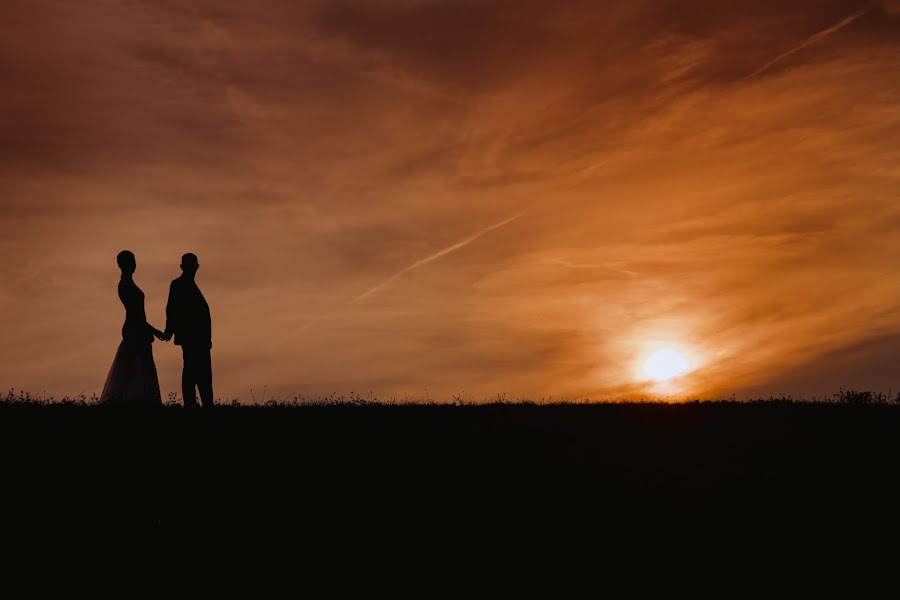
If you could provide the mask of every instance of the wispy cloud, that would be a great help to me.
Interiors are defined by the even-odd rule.
[[[465,247],[489,233],[502,227],[522,217],[528,211],[523,211],[515,215],[492,225],[473,234],[422,259],[418,260],[398,271],[380,283],[367,290],[349,302],[351,305],[359,303],[383,290],[404,275]]]
[[[810,36],[800,44],[780,54],[747,76],[746,79],[754,78],[764,73],[779,63],[810,46],[821,42],[864,16],[880,5],[879,2],[869,2],[861,8],[833,25]]]

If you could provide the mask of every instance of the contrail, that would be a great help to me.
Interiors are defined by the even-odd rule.
[[[778,63],[800,51],[814,44],[818,43],[864,16],[878,6],[879,2],[869,2],[858,10],[834,25],[812,35],[799,45],[779,55],[752,73],[745,77],[745,79],[751,79],[765,72]]]
[[[398,271],[382,282],[366,291],[349,302],[348,304],[356,304],[377,293],[388,286],[406,273],[428,264],[440,258],[458,250],[466,246],[487,234],[512,222],[523,216],[528,211],[523,211],[515,215],[477,232],[456,243],[444,248],[433,254],[419,260]]]

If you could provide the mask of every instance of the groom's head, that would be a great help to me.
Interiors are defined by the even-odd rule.
[[[199,268],[199,264],[198,259],[196,255],[192,253],[187,253],[183,255],[181,262],[181,268],[183,272],[187,275],[194,275]]]

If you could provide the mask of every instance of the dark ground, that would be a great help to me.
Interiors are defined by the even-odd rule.
[[[529,546],[628,540],[637,545],[664,532],[722,540],[848,535],[868,535],[884,529],[900,510],[896,466],[900,451],[900,407],[891,405],[803,404],[773,402],[670,405],[575,405],[403,406],[219,407],[212,411],[188,412],[176,407],[134,412],[94,406],[0,405],[0,450],[3,485],[0,518],[4,531],[97,531],[104,529],[160,535],[184,531],[251,532],[278,535],[323,547],[389,538],[426,551],[436,544]]]

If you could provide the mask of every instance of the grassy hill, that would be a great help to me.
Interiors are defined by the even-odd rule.
[[[896,466],[900,451],[900,407],[869,396],[847,397],[836,403],[761,402],[735,403],[553,405],[495,404],[474,406],[342,404],[299,406],[222,406],[210,411],[186,411],[176,406],[137,411],[74,402],[50,404],[10,401],[0,403],[0,450],[4,459],[3,525],[30,528],[93,528],[110,526],[139,532],[199,528],[301,531],[319,539],[358,535],[469,536],[491,531],[514,535],[567,535],[598,528],[611,535],[676,523],[714,528],[719,521],[749,532],[776,521],[816,527],[820,520],[864,519],[896,511]]]

